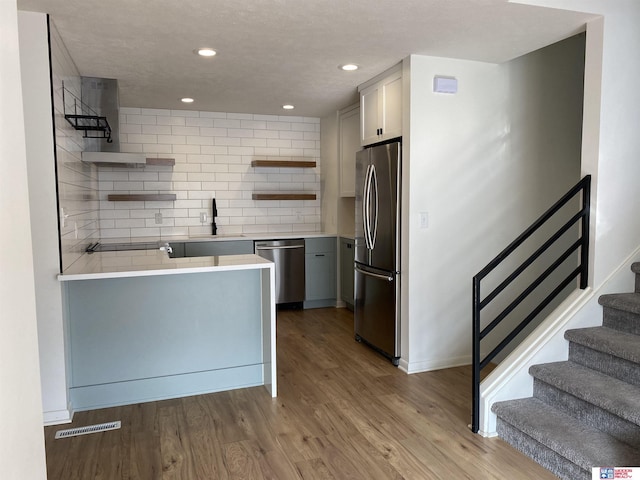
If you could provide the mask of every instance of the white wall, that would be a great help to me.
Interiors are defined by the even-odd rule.
[[[56,277],[60,270],[57,213],[56,184],[52,119],[47,18],[45,14],[30,12],[19,12],[20,59],[24,105],[26,145],[29,187],[31,229],[33,237],[33,249],[42,395],[45,423],[58,423],[71,420],[67,401],[62,296],[61,286]]]
[[[143,109],[123,106],[120,110],[120,144],[122,152],[145,153],[150,157],[175,158],[176,164],[172,167],[123,168],[99,167],[100,233],[101,238],[127,238],[211,234],[211,198],[216,197],[218,234],[241,234],[283,232],[311,232],[320,230],[320,119],[307,117],[243,114],[178,110]],[[113,202],[106,200],[109,193],[176,193],[177,201],[159,202]],[[254,201],[251,193],[273,191],[317,193],[315,201]],[[251,161],[257,159],[288,160],[312,160],[318,163],[316,168],[275,168],[251,167]],[[203,212],[207,214],[208,220],[202,224],[199,216]],[[158,225],[155,216],[162,213],[162,222]]]
[[[634,0],[518,0],[518,3],[589,12],[603,15],[605,19],[593,21],[588,30],[585,102],[585,141],[583,147],[583,171],[594,176],[595,219],[592,254],[593,270],[592,285],[596,288],[636,249],[640,241],[640,196],[638,192],[638,180],[640,176],[640,136],[638,132],[640,124],[640,91],[637,80],[640,76],[640,59],[636,49],[640,42],[640,3]]]
[[[570,89],[582,80],[574,73],[566,83],[555,84],[554,77],[544,72],[552,66],[567,64],[566,70],[581,69],[581,56],[572,63],[571,57],[579,48],[560,46],[501,65],[412,55],[407,62],[409,96],[408,133],[404,138],[405,156],[403,179],[408,210],[403,228],[403,298],[402,325],[403,337],[402,366],[411,372],[468,364],[471,359],[471,278],[579,179],[580,152],[581,92],[573,94]],[[433,94],[432,85],[435,74],[458,78],[459,89],[456,95]],[[428,213],[428,229],[419,229],[420,212]],[[565,123],[562,134],[556,135],[554,118]]]
[[[24,122],[19,57],[17,13],[16,0],[0,0],[0,220],[5,234],[0,237],[0,382],[0,422],[4,428],[0,440],[0,463],[2,467],[2,478],[7,480],[46,479],[46,473],[38,354],[32,245],[29,218],[29,206]]]

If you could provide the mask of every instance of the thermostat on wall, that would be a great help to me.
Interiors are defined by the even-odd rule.
[[[435,76],[434,78],[433,91],[437,93],[442,93],[453,94],[457,93],[458,87],[458,82],[455,77]]]

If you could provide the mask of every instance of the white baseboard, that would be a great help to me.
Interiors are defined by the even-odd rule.
[[[73,418],[73,412],[70,408],[63,410],[51,411],[47,411],[43,412],[43,422],[44,426],[58,425],[71,423]]]
[[[403,370],[410,374],[430,371],[469,365],[472,363],[471,355],[464,355],[464,356],[433,360],[427,360],[408,363],[403,359],[399,363],[403,366]]]

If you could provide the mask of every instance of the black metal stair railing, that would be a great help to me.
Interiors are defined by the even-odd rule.
[[[473,368],[472,379],[473,387],[472,430],[476,434],[479,429],[480,397],[480,380],[481,370],[485,367],[538,315],[567,287],[579,277],[579,285],[581,289],[586,288],[588,279],[589,237],[591,176],[587,175],[477,274],[473,278]],[[481,294],[481,281],[515,252],[519,247],[552,218],[567,204],[581,192],[581,209],[555,232],[533,253],[489,293],[483,298]],[[482,329],[481,322],[481,312],[523,272],[578,222],[580,222],[580,237],[572,244],[546,269]],[[481,355],[481,342],[491,332],[524,300],[579,248],[580,253],[578,266],[567,276],[536,306],[486,355]]]

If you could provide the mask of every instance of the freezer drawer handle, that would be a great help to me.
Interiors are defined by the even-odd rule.
[[[295,246],[256,246],[255,249],[258,250],[270,250],[289,249],[295,249],[304,248],[304,245],[297,245]]]
[[[358,272],[368,276],[386,280],[390,282],[394,281],[393,280],[393,276],[377,274],[363,270],[356,266],[355,268]]]

